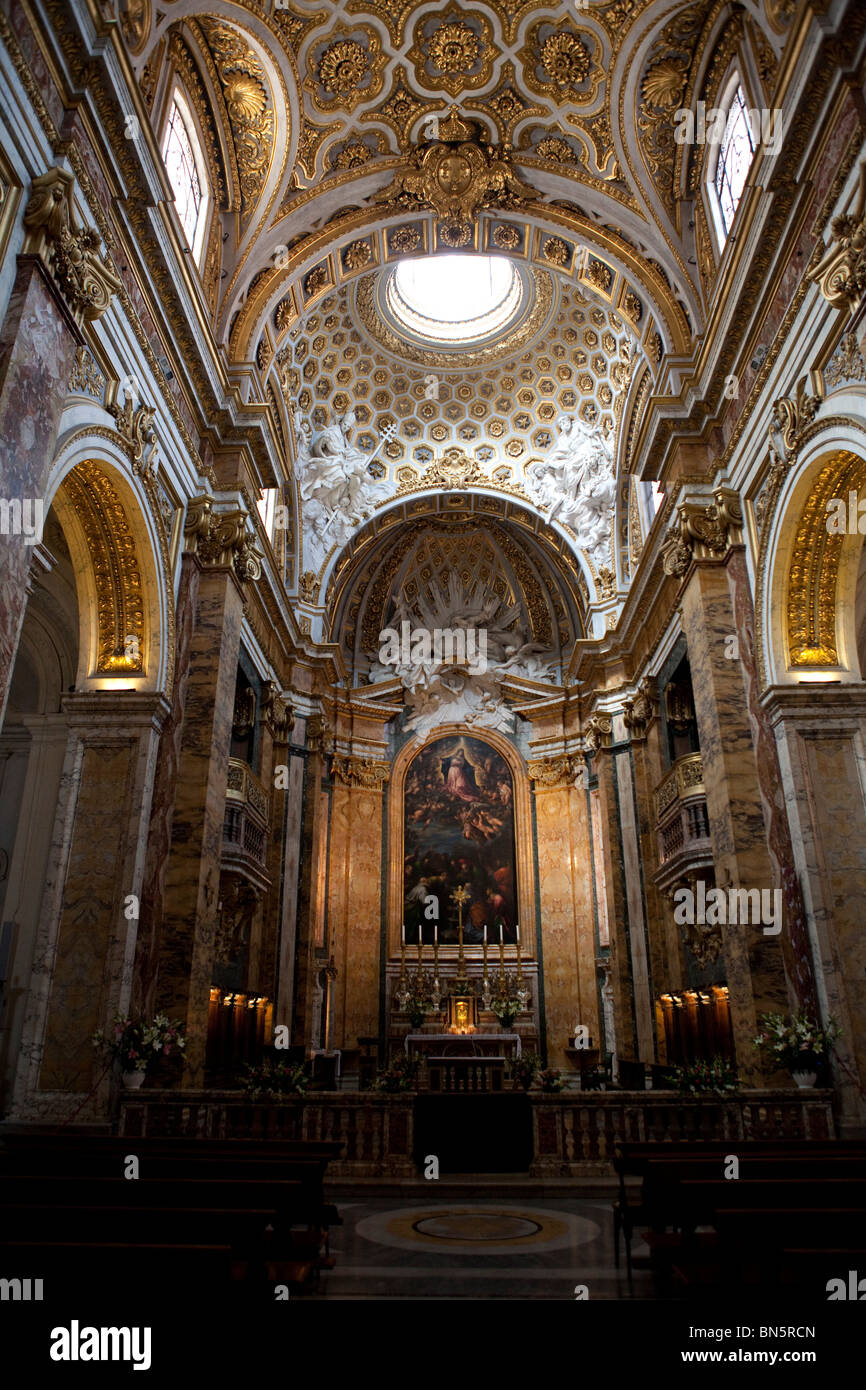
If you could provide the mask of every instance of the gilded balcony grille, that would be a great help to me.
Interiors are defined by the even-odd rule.
[[[701,753],[691,753],[677,760],[655,791],[656,826],[659,858],[659,870],[655,877],[660,886],[665,886],[692,870],[697,870],[712,865],[712,849]]]
[[[260,887],[265,889],[271,885],[266,871],[266,859],[269,824],[269,798],[264,788],[250,768],[242,760],[233,758],[229,762],[223,830],[221,860],[223,868],[232,868]]]

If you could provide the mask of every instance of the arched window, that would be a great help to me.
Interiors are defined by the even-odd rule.
[[[714,164],[710,171],[710,192],[720,244],[723,246],[731,227],[743,190],[756,147],[756,141],[743,87],[738,80],[730,100],[723,132]]]
[[[175,197],[175,208],[196,262],[200,262],[208,213],[209,195],[204,161],[196,129],[187,104],[179,90],[175,90],[171,102],[162,151],[169,178]]]

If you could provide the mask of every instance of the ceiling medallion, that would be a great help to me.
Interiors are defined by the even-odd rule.
[[[413,42],[408,58],[414,64],[416,82],[427,91],[446,91],[452,98],[464,91],[481,87],[489,81],[496,52],[492,43],[492,31],[488,20],[477,11],[467,15],[453,7],[443,13],[423,16],[415,27]]]
[[[600,61],[602,50],[597,35],[583,29],[579,37],[566,20],[556,26],[548,20],[540,20],[528,31],[526,43],[520,53],[525,81],[531,90],[560,102],[565,99],[589,106],[594,101],[605,71]]]
[[[431,210],[438,216],[440,242],[453,248],[471,244],[473,223],[482,209],[514,209],[539,196],[513,172],[509,145],[493,146],[484,141],[479,123],[462,118],[457,108],[452,106],[446,120],[439,122],[437,137],[410,150],[405,164],[391,184],[374,195],[375,203],[389,203],[405,210]]]

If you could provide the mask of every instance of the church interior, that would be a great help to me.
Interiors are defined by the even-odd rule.
[[[0,21],[0,1267],[5,1299],[42,1298],[55,1321],[76,1314],[56,1285],[138,1288],[140,1322],[162,1276],[244,1302],[522,1299],[704,1308],[726,1286],[756,1300],[858,1301],[866,1289],[866,877],[866,6],[854,0],[209,0],[1,0]]]

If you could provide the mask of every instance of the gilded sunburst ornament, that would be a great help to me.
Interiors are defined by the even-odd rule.
[[[578,37],[568,32],[552,33],[542,44],[540,50],[540,60],[544,71],[549,80],[559,86],[577,85],[585,80],[589,72],[591,64],[589,52]]]
[[[230,116],[240,121],[249,122],[255,121],[267,108],[267,97],[260,84],[253,79],[242,74],[230,77],[226,84],[224,94]]]
[[[646,74],[642,89],[643,100],[650,105],[663,108],[670,108],[677,104],[686,80],[686,71],[683,64],[675,60],[666,60],[659,63]]]
[[[367,70],[367,55],[361,45],[353,41],[343,41],[332,44],[321,56],[318,66],[318,80],[326,91],[343,95],[350,93],[362,80]]]
[[[480,48],[478,37],[466,24],[459,22],[442,24],[431,36],[428,52],[431,61],[442,73],[466,73],[474,66],[478,59]]]

